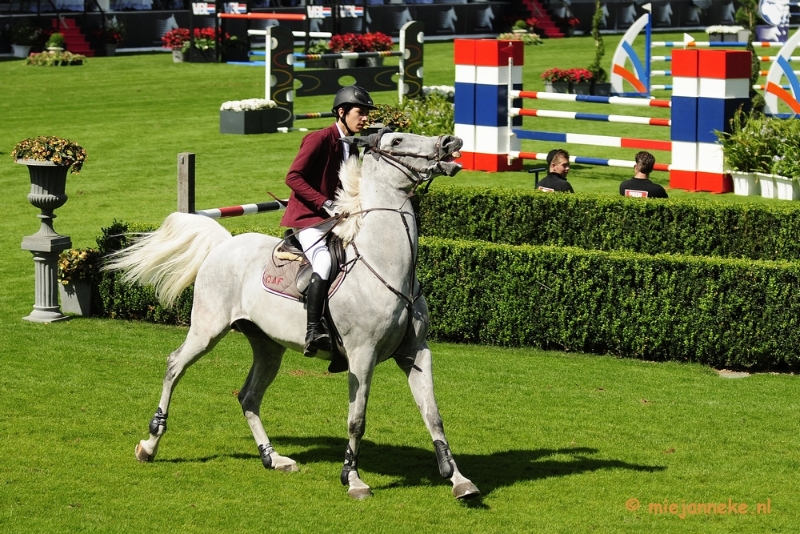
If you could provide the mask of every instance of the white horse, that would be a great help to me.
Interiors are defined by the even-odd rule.
[[[372,494],[370,489],[360,478],[357,469],[360,443],[365,431],[367,403],[375,365],[392,357],[406,375],[410,389],[433,441],[441,476],[451,480],[456,499],[480,495],[479,489],[460,473],[449,449],[434,394],[431,353],[427,345],[428,311],[416,274],[418,235],[410,198],[417,186],[439,174],[453,175],[461,169],[454,161],[463,142],[455,136],[425,137],[409,134],[380,132],[367,138],[353,138],[355,142],[367,146],[362,165],[352,157],[342,171],[343,190],[337,197],[335,208],[343,214],[336,231],[346,243],[345,278],[328,301],[330,316],[341,339],[341,351],[349,362],[349,441],[340,478],[351,497],[360,499]],[[125,280],[154,285],[158,298],[168,305],[195,280],[191,326],[184,343],[169,356],[159,406],[149,425],[150,439],[140,441],[135,452],[139,461],[153,461],[165,429],[172,392],[188,367],[213,348],[234,327],[247,336],[253,351],[253,364],[238,397],[266,468],[297,472],[296,461],[278,454],[271,445],[259,415],[264,393],[277,374],[286,347],[302,353],[306,329],[306,314],[303,304],[262,290],[261,275],[280,239],[253,233],[233,237],[211,217],[173,212],[156,232],[145,235],[130,247],[113,255],[105,269],[123,269]],[[331,359],[330,353],[319,352],[317,357]]]

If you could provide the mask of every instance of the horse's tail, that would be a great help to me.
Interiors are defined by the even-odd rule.
[[[161,304],[168,307],[172,305],[183,290],[194,282],[200,267],[212,250],[221,243],[232,237],[230,233],[213,219],[205,216],[183,213],[171,213],[156,232],[142,234],[132,246],[109,255],[103,270],[123,270],[122,277],[123,281],[154,285],[156,297]]]

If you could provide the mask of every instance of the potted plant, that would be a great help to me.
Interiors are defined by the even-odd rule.
[[[400,108],[394,106],[382,104],[378,104],[375,108],[369,112],[367,125],[370,125],[362,131],[362,135],[366,136],[376,132],[384,127],[389,127],[398,131],[405,131],[410,127],[411,123],[410,116]]]
[[[11,25],[10,35],[14,57],[23,58],[27,57],[32,46],[37,43],[40,37],[41,31],[38,27],[34,27],[29,24],[27,20],[23,19]]]
[[[731,175],[735,194],[744,196],[753,195],[761,195],[770,198],[774,197],[774,181],[767,173],[772,161],[772,155],[768,146],[766,137],[762,134],[767,130],[766,119],[763,115],[755,113],[746,113],[739,108],[730,122],[730,132],[715,132],[722,146],[727,173]]]
[[[574,94],[589,95],[591,91],[592,73],[587,69],[579,68],[567,69],[570,80],[570,92]]]
[[[534,46],[544,44],[544,43],[540,36],[536,33],[525,32],[521,33],[509,32],[499,34],[497,38],[499,40],[509,41],[514,40],[521,41],[526,46],[532,45]]]
[[[366,52],[384,52],[391,51],[393,47],[393,43],[391,37],[380,32],[372,32],[363,34],[358,37],[359,43],[357,51]],[[367,66],[382,66],[384,57],[366,58]]]
[[[592,21],[592,28],[591,35],[595,42],[595,56],[593,61],[588,68],[592,75],[591,84],[591,94],[599,96],[609,96],[611,91],[611,85],[608,81],[608,73],[601,65],[605,53],[605,49],[602,35],[600,32],[600,26],[603,19],[602,6],[599,0],[595,0],[595,9]]]
[[[123,24],[119,22],[115,18],[106,22],[105,28],[101,28],[96,31],[96,39],[104,46],[107,57],[115,55],[118,46],[124,38],[125,28]]]
[[[63,34],[59,32],[53,32],[49,37],[47,41],[46,46],[49,51],[63,51],[65,48],[65,39]]]
[[[573,16],[563,19],[563,23],[567,36],[573,36],[576,30],[580,23],[579,19]]]
[[[528,24],[523,19],[519,19],[514,22],[512,29],[512,33],[528,33]]]
[[[61,307],[63,312],[86,316],[90,316],[91,306],[92,285],[98,273],[98,269],[101,258],[99,251],[93,248],[84,248],[80,249],[68,249],[61,252],[58,259],[58,270],[59,292],[61,299]]]
[[[557,68],[552,68],[545,71],[541,74],[541,78],[545,81],[546,92],[568,93],[571,79],[568,70]]]
[[[360,51],[361,42],[358,36],[352,33],[351,33],[333,35],[329,45],[332,52],[337,53],[356,52]],[[340,58],[336,60],[338,68],[351,68],[356,66],[356,58],[350,59]]]
[[[172,50],[173,62],[183,62],[184,49],[188,49],[188,44],[190,40],[190,33],[188,28],[175,28],[165,33],[162,37],[163,47]]]
[[[317,55],[330,54],[331,50],[327,41],[320,39],[309,45],[307,52],[308,55]],[[333,68],[334,64],[334,61],[330,59],[306,59],[305,64],[305,68]]]
[[[220,108],[220,133],[244,134],[273,133],[277,131],[278,112],[275,101],[255,98],[243,100],[224,102]]]

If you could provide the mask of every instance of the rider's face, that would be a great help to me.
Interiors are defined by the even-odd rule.
[[[366,125],[369,111],[357,106],[350,109],[345,115],[339,118],[346,124],[350,131],[357,133],[361,131]]]

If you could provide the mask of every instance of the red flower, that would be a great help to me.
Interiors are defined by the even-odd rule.
[[[190,41],[190,33],[188,28],[177,28],[169,31],[161,38],[165,48],[169,48],[173,50],[181,50],[185,42]]]
[[[375,32],[373,33],[368,33],[364,34],[359,37],[360,47],[360,51],[372,52],[373,51],[390,51],[393,47],[392,39],[387,35],[380,32]]]
[[[347,33],[345,34],[341,34],[333,35],[330,42],[329,47],[333,53],[350,52],[358,52],[363,50],[359,49],[361,45],[359,37],[352,33]]]

